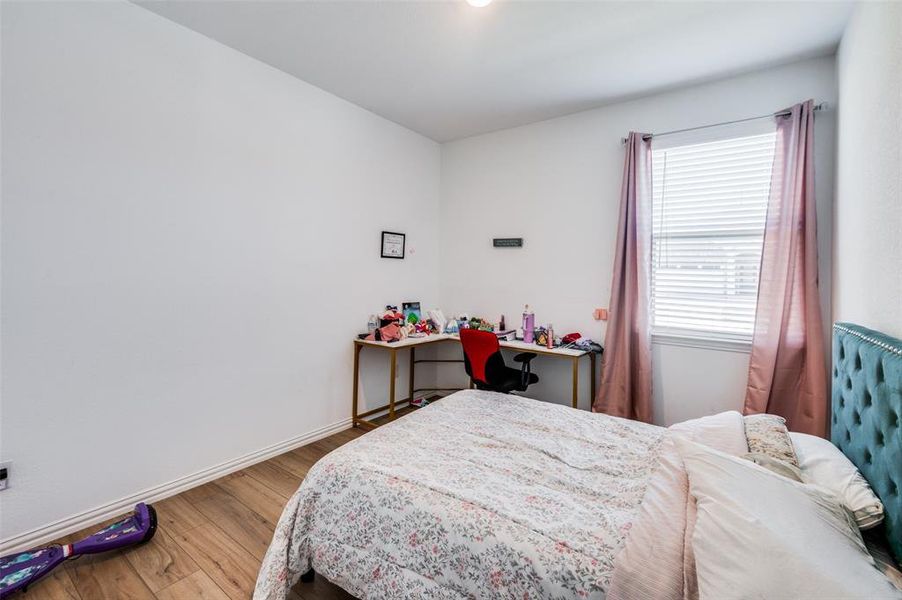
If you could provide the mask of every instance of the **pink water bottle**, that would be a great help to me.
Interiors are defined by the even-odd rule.
[[[523,314],[522,327],[524,334],[523,338],[525,343],[534,343],[534,313],[529,308],[527,303]]]

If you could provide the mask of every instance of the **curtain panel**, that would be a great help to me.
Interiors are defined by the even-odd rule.
[[[784,416],[790,429],[824,437],[827,425],[827,375],[818,287],[816,212],[814,185],[814,106],[812,100],[791,107],[788,116],[777,116],[776,148],[765,229],[755,323],[743,414],[770,413]]]
[[[622,186],[614,267],[602,366],[602,381],[593,405],[593,411],[651,423],[653,418],[651,352],[649,317],[651,249],[651,143],[644,133],[630,132],[627,142]]]

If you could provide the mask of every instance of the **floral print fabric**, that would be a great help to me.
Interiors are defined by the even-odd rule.
[[[793,445],[783,418],[777,415],[765,414],[756,414],[743,417],[747,442],[750,454],[762,454],[789,464],[796,470],[800,469],[799,464]]]
[[[284,510],[259,574],[254,597],[258,600],[286,599],[290,586],[311,568],[360,598],[603,598],[612,578],[614,559],[623,544],[656,464],[666,430],[654,426],[509,395],[467,389],[457,393],[341,447],[317,463]]]

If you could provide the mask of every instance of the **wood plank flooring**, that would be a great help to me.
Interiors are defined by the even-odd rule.
[[[113,599],[146,600],[246,600],[251,598],[260,564],[284,505],[300,484],[310,467],[328,452],[363,434],[360,429],[349,429],[154,504],[160,525],[154,539],[145,545],[68,561],[51,575],[32,586],[22,598],[48,600],[98,600]],[[298,583],[291,596],[295,600],[344,600],[352,597],[317,574],[313,584]],[[100,529],[101,524],[58,541],[72,542]]]

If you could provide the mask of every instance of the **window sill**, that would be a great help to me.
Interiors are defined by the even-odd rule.
[[[666,333],[652,333],[651,340],[653,344],[705,349],[749,354],[751,350],[751,341],[737,340],[696,336],[688,334]]]

